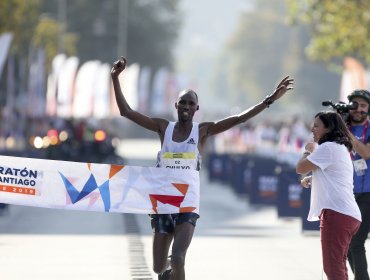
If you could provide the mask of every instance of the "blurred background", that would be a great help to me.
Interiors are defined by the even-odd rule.
[[[120,117],[114,98],[110,76],[110,67],[121,55],[128,58],[128,67],[120,77],[123,89],[130,105],[144,114],[174,119],[176,95],[183,89],[191,88],[198,93],[201,110],[196,115],[197,121],[216,120],[237,113],[259,102],[273,91],[278,81],[288,74],[295,79],[294,90],[257,117],[214,138],[209,144],[209,153],[224,153],[272,155],[285,162],[294,164],[304,144],[310,137],[310,125],[312,117],[317,111],[323,110],[322,101],[327,100],[347,102],[346,97],[355,88],[369,88],[370,73],[367,67],[370,60],[369,40],[370,6],[368,1],[333,1],[231,0],[227,2],[184,0],[149,1],[145,0],[77,0],[33,0],[27,1],[12,0],[0,2],[0,145],[1,154],[75,161],[122,163],[125,158],[141,157],[154,158],[159,146],[157,136]]]
[[[269,264],[281,261],[281,248],[275,246],[277,239],[291,245],[291,264],[297,267],[281,271],[286,262],[269,271],[275,279],[323,279],[318,251],[309,259],[306,254],[314,247],[319,249],[319,240],[301,239],[301,231],[318,231],[318,224],[306,221],[310,191],[301,187],[294,166],[305,144],[311,137],[310,127],[314,113],[329,108],[322,106],[322,101],[347,102],[347,96],[354,88],[370,89],[370,1],[366,0],[197,0],[0,0],[0,154],[58,160],[139,165],[153,165],[160,145],[156,134],[143,129],[120,116],[114,98],[110,76],[111,64],[122,56],[128,57],[128,67],[120,76],[122,88],[131,107],[147,115],[175,119],[175,102],[181,89],[191,88],[198,93],[200,108],[196,115],[196,121],[213,121],[238,113],[261,101],[272,92],[279,81],[288,75],[295,79],[294,90],[251,120],[211,139],[208,144],[201,175],[202,188],[207,195],[202,196],[202,221],[197,238],[193,259],[194,275],[204,272],[204,253],[213,254],[215,235],[226,237],[216,244],[228,244],[219,251],[229,258],[216,258],[223,262],[218,266],[213,255],[209,264],[216,276],[226,272],[228,278],[240,279],[240,275],[233,277],[225,267],[250,269],[243,260],[247,257],[240,249],[240,244],[248,244],[246,251],[255,245],[258,252],[266,245],[262,258],[250,253],[251,262],[270,256],[276,256]],[[72,233],[101,234],[102,230],[122,236],[121,216],[103,216],[81,213],[12,207],[6,211],[6,205],[0,204],[0,214],[11,213],[0,218],[0,232],[5,233],[69,233],[68,222]],[[21,257],[28,252],[39,251],[7,247],[1,263],[14,261],[8,275],[13,275],[24,259],[23,265],[33,263]],[[150,249],[150,233],[147,217],[138,218],[146,227],[144,242]],[[255,265],[257,272],[267,270],[260,263]],[[86,254],[81,255],[81,268],[85,267]],[[9,252],[19,252],[20,256],[8,258]],[[48,255],[43,252],[47,260],[56,258],[53,252]],[[56,265],[57,274],[66,269]],[[289,225],[276,217],[289,219]],[[114,251],[115,245],[103,252]],[[3,244],[11,244],[2,236]],[[293,278],[288,278],[285,271],[289,271]],[[30,242],[15,242],[19,244],[34,244]],[[285,275],[275,277],[276,271]],[[38,271],[33,268],[24,272]],[[44,279],[38,275],[33,279]],[[276,248],[276,255],[270,253]]]

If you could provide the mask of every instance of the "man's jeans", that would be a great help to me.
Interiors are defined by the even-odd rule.
[[[370,193],[364,193],[362,194],[356,194],[356,200],[361,212],[362,218],[362,222],[358,231],[353,237],[349,248],[348,259],[351,269],[355,276],[354,280],[369,280],[369,275],[367,269],[368,265],[367,264],[365,244],[370,228]]]

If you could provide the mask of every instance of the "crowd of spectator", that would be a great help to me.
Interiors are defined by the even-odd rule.
[[[310,129],[311,124],[298,117],[295,117],[288,121],[267,121],[249,122],[244,125],[236,127],[216,136],[213,143],[212,147],[210,148],[213,152],[220,153],[243,154],[247,153],[252,154],[256,154],[267,157],[271,157],[294,165],[299,158],[305,143],[312,137],[311,128]]]

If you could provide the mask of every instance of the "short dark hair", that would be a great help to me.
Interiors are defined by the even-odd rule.
[[[345,145],[347,147],[348,151],[352,151],[353,145],[351,138],[351,133],[348,129],[345,123],[340,114],[334,111],[323,111],[315,115],[315,118],[319,118],[323,123],[325,127],[329,129],[329,132],[324,135],[319,139],[318,144],[321,144],[325,142],[334,142]]]
[[[193,90],[191,89],[184,89],[186,90],[182,90],[179,94],[179,96],[184,94],[191,93],[195,95],[197,102],[199,101],[197,93]]]

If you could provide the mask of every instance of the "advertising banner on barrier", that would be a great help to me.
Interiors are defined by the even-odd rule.
[[[301,217],[302,208],[303,204],[302,195],[303,188],[300,184],[300,176],[296,172],[294,168],[290,167],[284,170],[280,173],[279,180],[277,200],[277,207],[278,217]]]
[[[258,205],[258,204],[267,205],[276,205],[277,196],[278,190],[279,178],[278,174],[275,173],[275,169],[281,165],[274,160],[260,157],[255,159],[252,169],[252,180],[250,193],[249,198],[250,203]]]
[[[0,156],[0,203],[70,210],[76,210],[146,214],[164,214],[188,212],[199,213],[199,172],[194,170],[185,170],[162,168],[104,164],[86,163],[50,160],[15,157]]]

